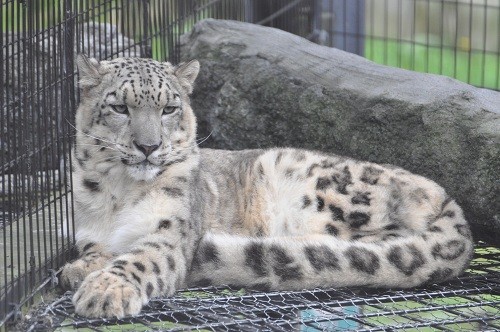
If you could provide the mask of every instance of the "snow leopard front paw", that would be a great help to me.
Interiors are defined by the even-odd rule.
[[[78,290],[73,297],[73,303],[77,314],[87,317],[114,317],[121,318],[127,315],[139,314],[143,304],[140,289],[125,278],[107,271],[100,270],[92,273],[87,276]]]
[[[72,263],[67,263],[63,268],[60,278],[60,284],[64,290],[76,290],[80,285],[88,273],[85,269],[81,261],[78,260]]]
[[[60,278],[62,288],[66,290],[76,290],[82,283],[86,276],[95,271],[102,269],[106,264],[109,260],[111,256],[100,253],[92,252],[93,253],[88,253],[83,257],[76,260],[74,262],[68,263],[63,267]]]

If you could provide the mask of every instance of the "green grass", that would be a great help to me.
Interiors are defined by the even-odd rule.
[[[433,46],[418,45],[408,42],[401,42],[367,38],[365,41],[365,57],[377,63],[422,72],[445,75],[473,85],[500,90],[500,54],[488,54],[478,51],[471,51]]]
[[[154,35],[151,41],[152,54],[152,58],[156,60],[163,61],[167,60],[169,57],[171,49],[176,45],[170,45],[167,35],[171,34],[175,37],[191,31],[195,23],[194,18],[188,17],[183,23],[182,30],[180,25],[173,25],[170,31],[166,31],[165,33],[157,34],[153,32]]]

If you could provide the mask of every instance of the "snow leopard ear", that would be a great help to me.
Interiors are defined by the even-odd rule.
[[[181,86],[188,93],[186,94],[191,94],[193,89],[193,84],[199,72],[200,66],[198,60],[193,60],[187,63],[182,63],[177,66],[174,73],[177,77]]]
[[[98,85],[101,81],[101,75],[99,72],[100,64],[97,60],[93,58],[89,58],[81,53],[77,55],[76,61],[79,72],[79,76],[80,78],[79,83],[80,89],[85,90],[91,88]]]

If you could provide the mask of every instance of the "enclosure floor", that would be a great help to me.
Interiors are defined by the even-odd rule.
[[[45,330],[66,331],[162,331],[166,330],[237,331],[343,331],[347,330],[368,331],[392,330],[397,331],[473,331],[500,330],[500,249],[479,243],[472,265],[465,275],[446,283],[412,290],[390,290],[332,289],[266,293],[226,287],[216,287],[189,289],[177,292],[175,297],[154,299],[138,315],[120,319],[88,319],[75,315],[69,292],[39,310],[39,315],[32,320],[27,330],[38,331]]]
[[[0,219],[0,245],[4,250],[0,255],[0,285],[4,285],[12,283],[29,270],[31,265],[38,269],[48,265],[56,265],[55,258],[58,254],[71,247],[73,245],[66,240],[60,240],[70,238],[73,233],[73,225],[68,220],[68,202],[61,192],[57,192],[57,194],[40,204],[41,208],[29,214],[23,215],[20,213],[12,222],[4,223]]]

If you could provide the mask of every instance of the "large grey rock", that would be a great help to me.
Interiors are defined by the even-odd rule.
[[[357,56],[334,49],[316,45],[298,37],[279,30],[230,21],[205,20],[197,24],[191,33],[182,37],[182,54],[183,60],[198,59],[201,63],[201,72],[191,101],[200,121],[199,138],[210,136],[202,146],[234,149],[291,146],[326,151],[381,163],[391,163],[428,177],[442,185],[463,207],[473,226],[476,238],[500,244],[500,93],[471,86],[446,77],[412,72],[379,65]]]

